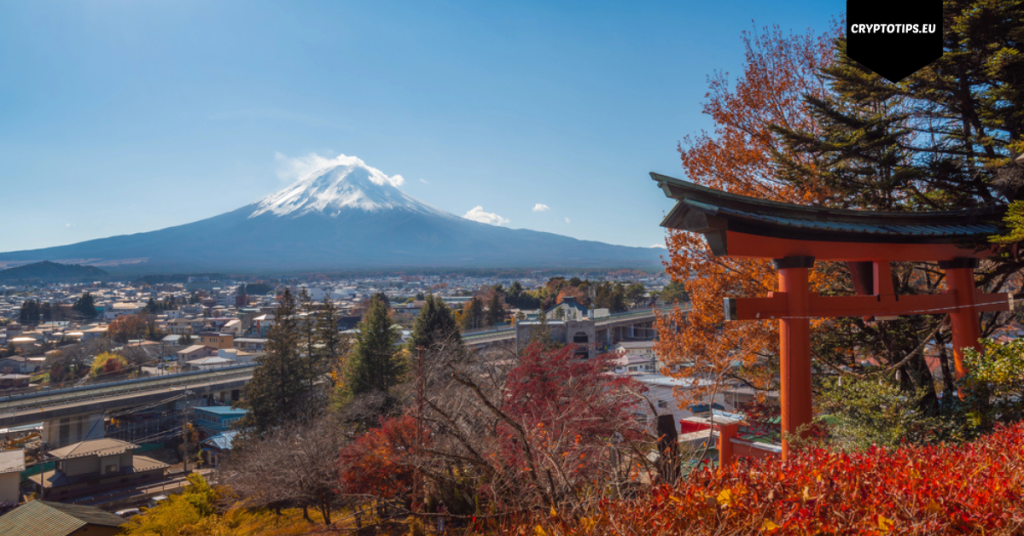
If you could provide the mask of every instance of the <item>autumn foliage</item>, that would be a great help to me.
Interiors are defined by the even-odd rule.
[[[772,458],[755,461],[747,460],[722,469],[706,468],[674,487],[660,486],[634,499],[602,501],[588,515],[572,519],[549,515],[521,525],[536,533],[564,535],[605,534],[649,536],[691,534],[1021,534],[1024,529],[1024,424],[1016,424],[971,442],[957,445],[910,446],[892,450],[875,448],[853,454],[823,449],[807,450],[788,463]]]
[[[743,74],[734,82],[723,72],[710,77],[708,99],[703,110],[715,123],[714,131],[685,137],[678,147],[686,180],[719,190],[766,199],[804,204],[816,198],[814,191],[799,191],[780,178],[770,159],[773,151],[783,148],[779,137],[771,129],[771,125],[813,128],[813,122],[803,100],[805,95],[822,95],[826,90],[817,70],[831,60],[832,35],[787,35],[775,26],[760,33],[745,33],[746,60]],[[657,351],[669,365],[685,364],[682,375],[715,379],[731,372],[734,361],[748,366],[743,379],[766,388],[772,379],[771,370],[758,364],[778,353],[777,322],[724,322],[722,297],[762,296],[777,289],[776,273],[769,260],[715,258],[701,235],[671,230],[667,237],[669,253],[665,268],[674,281],[684,282],[693,310],[686,312],[679,309],[660,318]],[[698,402],[712,394],[699,389],[690,391],[691,399],[682,403]],[[812,286],[816,286],[821,278],[812,272]],[[687,327],[681,330],[671,329],[672,325]]]
[[[417,420],[407,415],[400,417],[383,418],[379,427],[372,429],[342,450],[339,461],[341,492],[351,494],[371,495],[385,499],[407,499],[412,492],[415,467]],[[429,441],[429,435],[424,435],[424,445]]]

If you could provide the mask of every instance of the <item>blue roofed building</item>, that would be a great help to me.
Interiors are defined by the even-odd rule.
[[[194,408],[195,420],[196,426],[203,430],[208,434],[212,435],[230,430],[232,424],[242,418],[248,413],[248,409],[234,408],[227,406],[207,406]]]
[[[208,438],[201,443],[203,457],[208,465],[213,466],[218,466],[222,459],[229,455],[231,451],[233,441],[238,433],[237,431],[226,431],[214,435]]]

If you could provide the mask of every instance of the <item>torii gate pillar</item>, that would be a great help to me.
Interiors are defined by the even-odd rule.
[[[781,427],[784,433],[795,434],[800,425],[811,422],[813,418],[811,400],[810,315],[809,269],[814,265],[814,257],[799,256],[776,259],[773,263],[779,274],[779,291],[785,293],[787,309],[792,318],[784,317],[780,320],[780,393],[783,403],[781,410]],[[782,444],[784,458],[788,458],[789,442],[785,440]]]
[[[974,270],[978,265],[978,260],[973,258],[961,258],[948,261],[940,261],[939,266],[946,273],[946,280],[947,292],[956,294],[956,301],[958,308],[951,310],[949,314],[952,331],[952,338],[956,379],[962,379],[967,373],[963,349],[968,347],[981,351],[979,340],[981,336],[979,313],[977,306],[977,292],[974,279]],[[961,399],[964,393],[960,393]]]

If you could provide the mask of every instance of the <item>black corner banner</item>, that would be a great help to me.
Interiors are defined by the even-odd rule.
[[[898,82],[942,56],[942,0],[847,0],[847,56],[892,82]]]

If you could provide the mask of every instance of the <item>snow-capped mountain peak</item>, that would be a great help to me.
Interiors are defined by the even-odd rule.
[[[401,176],[390,177],[379,170],[367,165],[359,158],[340,156],[328,165],[309,174],[292,185],[260,200],[249,218],[267,214],[296,217],[312,213],[319,213],[334,217],[343,211],[352,209],[370,212],[399,209],[422,213],[451,216],[402,192],[395,184],[402,184]]]

